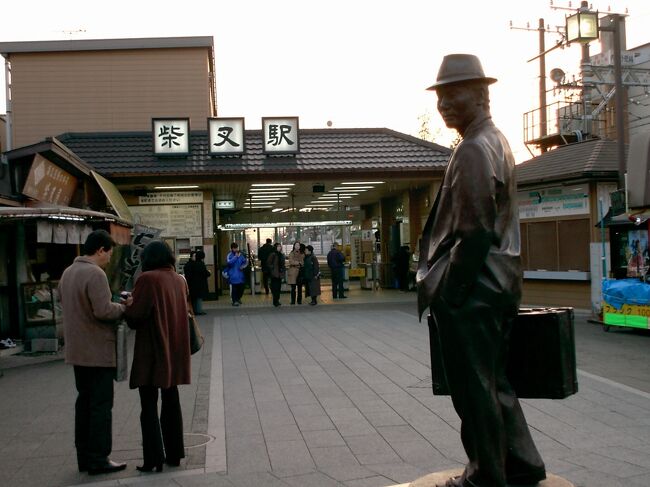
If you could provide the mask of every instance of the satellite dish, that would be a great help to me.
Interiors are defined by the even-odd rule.
[[[550,71],[550,77],[555,83],[559,84],[563,81],[565,77],[565,73],[562,69],[558,68],[555,68]]]

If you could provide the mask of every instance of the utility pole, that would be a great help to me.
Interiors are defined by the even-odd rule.
[[[545,46],[545,34],[546,30],[544,24],[544,19],[540,17],[538,26],[539,38],[539,92],[540,114],[540,135],[546,135],[547,131],[547,115],[546,82]],[[546,151],[546,147],[542,145],[540,148],[542,153]]]
[[[510,30],[538,31],[539,47],[538,54],[527,62],[531,62],[539,58],[539,117],[540,129],[539,138],[541,139],[547,135],[548,125],[546,76],[546,68],[545,57],[547,53],[561,46],[560,42],[547,50],[545,42],[545,33],[551,32],[548,26],[545,27],[545,22],[543,18],[539,18],[538,23],[538,29],[531,28],[529,22],[525,28],[521,27],[514,27],[512,21],[510,21]],[[538,147],[542,153],[547,151],[547,148],[542,144]]]

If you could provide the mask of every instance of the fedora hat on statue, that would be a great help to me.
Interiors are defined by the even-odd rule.
[[[440,86],[458,83],[468,81],[483,81],[490,85],[498,80],[485,76],[480,60],[475,55],[467,54],[451,54],[445,56],[440,67],[436,82],[426,90],[435,90]]]

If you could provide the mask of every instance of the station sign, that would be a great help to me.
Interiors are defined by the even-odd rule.
[[[299,151],[299,126],[298,117],[262,117],[263,153],[271,155],[284,155],[297,154]]]
[[[190,125],[190,119],[181,117],[175,118],[152,118],[152,136],[154,156],[174,156],[183,157],[191,154]],[[224,117],[209,117],[207,121],[208,131],[208,154],[215,157],[222,156],[240,156],[246,153],[245,134],[245,119],[241,117],[228,118]],[[262,131],[263,153],[269,155],[296,155],[300,152],[299,133],[299,117],[262,117]]]
[[[154,154],[162,156],[185,156],[190,154],[190,118],[153,118],[152,125]]]
[[[245,125],[244,118],[208,118],[209,155],[223,156],[224,155],[240,155],[244,153],[245,147]]]
[[[215,208],[218,209],[234,209],[235,207],[235,201],[233,200],[224,200],[220,201],[215,201]]]

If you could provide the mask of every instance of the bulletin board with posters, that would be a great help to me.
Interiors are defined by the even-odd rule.
[[[135,223],[143,224],[150,227],[162,229],[161,237],[176,237],[180,236],[187,237],[202,237],[202,204],[179,204],[177,205],[149,205],[131,206],[129,207],[134,217]]]
[[[632,278],[641,278],[647,275],[650,267],[648,229],[646,225],[639,226],[633,225],[619,225],[610,227],[611,258],[612,262],[611,276],[617,279]]]
[[[615,279],[607,279],[602,282],[603,304],[602,310],[604,327],[606,331],[612,326],[617,326],[650,329],[650,284],[648,284],[650,260],[648,253],[648,229],[647,224],[639,225],[627,224],[623,225],[610,226],[610,232],[612,275]]]

